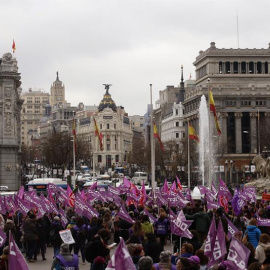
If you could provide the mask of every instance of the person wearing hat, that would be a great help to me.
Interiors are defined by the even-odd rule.
[[[154,269],[159,270],[161,269],[176,270],[176,266],[171,263],[171,252],[167,250],[160,252],[160,262],[155,264],[154,265]]]
[[[54,249],[54,257],[59,254],[61,244],[62,242],[59,232],[59,231],[63,230],[63,228],[60,222],[60,218],[57,216],[55,216],[52,223],[50,227],[50,241]]]
[[[66,269],[79,270],[79,264],[78,255],[74,254],[71,254],[69,251],[69,245],[64,243],[60,246],[60,252],[54,259],[52,263],[51,270],[58,269]]]
[[[200,269],[200,258],[198,256],[194,255],[195,256],[192,256],[188,258],[190,262],[192,267],[191,269]]]
[[[74,237],[74,228],[76,225],[76,216],[72,216],[70,222],[67,226],[67,229],[70,229],[71,232]],[[71,253],[74,246],[74,244],[70,244],[69,247]]]

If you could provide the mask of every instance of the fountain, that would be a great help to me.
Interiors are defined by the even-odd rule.
[[[200,139],[199,150],[199,166],[200,176],[202,180],[202,185],[205,186],[205,185],[210,186],[209,179],[209,161],[211,165],[215,164],[215,150],[213,146],[213,140],[210,138],[213,138],[212,133],[210,137],[209,134],[209,111],[205,95],[202,95],[200,104],[199,109],[199,135]],[[212,165],[210,171],[211,179],[215,179],[214,170],[213,172],[213,167]],[[212,132],[211,126],[210,124],[210,129]],[[210,148],[211,146],[211,150],[210,152]]]

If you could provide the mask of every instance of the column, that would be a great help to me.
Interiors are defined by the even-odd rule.
[[[227,145],[227,121],[228,113],[221,113],[221,133],[222,131],[221,137],[222,135],[221,140],[221,147],[224,148],[224,152],[226,153],[228,152]]]
[[[250,115],[250,147],[251,145],[250,153],[257,153],[257,132],[256,123],[257,113],[255,112],[251,112]]]
[[[233,62],[230,62],[230,74],[234,74]]]
[[[249,74],[249,62],[246,62],[246,74]]]
[[[240,112],[238,112],[234,114],[235,118],[235,128],[236,144],[236,153],[242,153],[242,128],[241,121],[242,113]]]
[[[257,62],[254,62],[254,74],[257,74],[258,73],[257,68]]]
[[[241,74],[242,73],[241,68],[241,62],[238,62],[238,74]]]
[[[265,62],[261,62],[262,68],[262,74],[265,74]]]

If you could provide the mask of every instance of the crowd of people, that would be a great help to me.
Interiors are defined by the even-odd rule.
[[[59,265],[75,270],[79,269],[79,261],[83,264],[90,263],[90,270],[105,270],[112,256],[113,243],[119,244],[121,238],[123,239],[135,268],[141,270],[176,270],[215,269],[224,270],[228,268],[221,262],[210,267],[207,266],[210,259],[205,253],[205,245],[211,222],[214,218],[216,226],[221,222],[224,231],[227,251],[229,251],[230,241],[228,234],[228,220],[232,222],[239,231],[234,235],[250,252],[247,264],[248,270],[265,269],[270,269],[270,235],[268,226],[258,226],[257,221],[258,217],[270,220],[270,209],[267,203],[257,202],[244,205],[240,214],[236,216],[230,204],[226,213],[223,208],[207,210],[206,205],[203,201],[196,201],[188,204],[182,209],[186,219],[193,221],[190,226],[191,238],[177,236],[171,232],[170,211],[177,214],[181,208],[155,205],[147,206],[131,204],[125,207],[132,222],[127,221],[119,216],[119,207],[112,202],[107,203],[96,201],[93,206],[100,216],[94,216],[90,219],[77,215],[73,207],[62,207],[69,222],[64,228],[61,223],[60,214],[47,213],[38,219],[34,208],[25,215],[18,211],[13,214],[0,215],[0,227],[7,235],[6,243],[1,247],[0,270],[8,268],[8,241],[10,232],[29,263],[34,263],[38,260],[52,260],[51,270],[58,269]],[[59,232],[69,228],[76,243],[69,245],[62,242]],[[53,248],[54,258],[46,258],[46,251],[49,246]],[[146,212],[154,217],[156,221],[151,220]],[[173,247],[168,250],[168,242]]]

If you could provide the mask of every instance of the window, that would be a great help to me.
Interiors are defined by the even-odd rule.
[[[183,131],[183,138],[185,138],[185,133]]]
[[[110,151],[110,144],[107,144],[107,151]]]
[[[115,155],[115,161],[118,162],[119,162],[119,155]]]
[[[107,125],[107,129],[110,129],[110,125],[108,123]]]
[[[176,133],[176,138],[179,138],[179,133]]]
[[[107,141],[110,141],[110,135],[107,135]]]
[[[114,124],[114,129],[116,129],[116,124]]]
[[[178,115],[178,109],[176,109],[175,112],[176,115]]]
[[[179,127],[179,122],[176,122],[176,127]]]
[[[100,124],[100,129],[102,129],[102,124]]]
[[[98,155],[98,162],[101,163],[102,161],[102,155]]]

